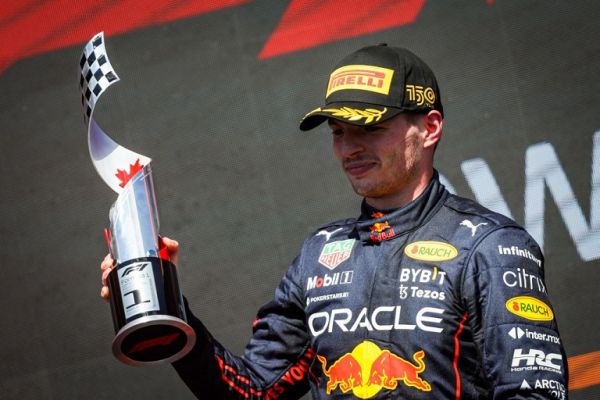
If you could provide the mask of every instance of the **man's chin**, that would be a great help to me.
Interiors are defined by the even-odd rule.
[[[351,184],[355,193],[360,196],[365,197],[376,198],[381,196],[380,190],[371,186],[372,185],[366,185],[365,182],[356,182],[351,179]]]

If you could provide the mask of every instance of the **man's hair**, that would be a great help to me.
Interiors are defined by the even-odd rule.
[[[421,117],[425,116],[430,111],[406,111],[402,113],[406,115],[406,117],[407,121],[411,124],[416,125]]]

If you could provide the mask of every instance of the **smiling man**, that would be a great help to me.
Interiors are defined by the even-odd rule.
[[[193,351],[173,365],[198,399],[297,399],[310,389],[313,398],[410,399],[538,399],[567,398],[568,375],[566,358],[544,281],[543,257],[539,246],[520,225],[469,200],[452,195],[443,187],[433,166],[434,153],[442,134],[443,110],[435,75],[421,59],[405,49],[380,45],[363,48],[347,56],[332,70],[326,91],[326,104],[306,114],[299,127],[307,131],[327,121],[332,134],[333,151],[355,192],[363,198],[360,216],[327,224],[309,236],[275,292],[274,299],[259,310],[250,341],[243,356],[237,357],[224,348],[188,310],[189,320],[199,337]],[[177,255],[179,245],[169,239],[164,240],[172,255]],[[103,261],[104,276],[110,271],[112,259]]]
[[[419,118],[409,114],[402,114],[373,126],[360,127],[334,120],[329,121],[333,136],[333,149],[345,172],[355,192],[364,197],[369,204],[380,209],[399,207],[409,202],[418,196],[428,184],[433,174],[432,164],[433,150],[441,132],[442,119],[439,112],[431,111],[430,113]]]

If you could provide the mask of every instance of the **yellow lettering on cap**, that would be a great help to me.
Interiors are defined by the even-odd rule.
[[[327,89],[326,98],[336,91],[348,89],[368,91],[388,95],[394,70],[381,67],[365,65],[348,65],[339,68],[331,73]]]

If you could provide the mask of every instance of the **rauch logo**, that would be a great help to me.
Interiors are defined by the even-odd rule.
[[[518,316],[529,320],[538,321],[551,321],[554,317],[552,309],[546,304],[539,299],[527,296],[518,296],[510,299],[505,303],[505,305],[508,311]]]
[[[407,245],[404,250],[404,254],[409,257],[416,260],[438,262],[451,260],[458,255],[458,250],[452,245],[448,243],[433,241],[417,241],[419,242],[414,242]]]

